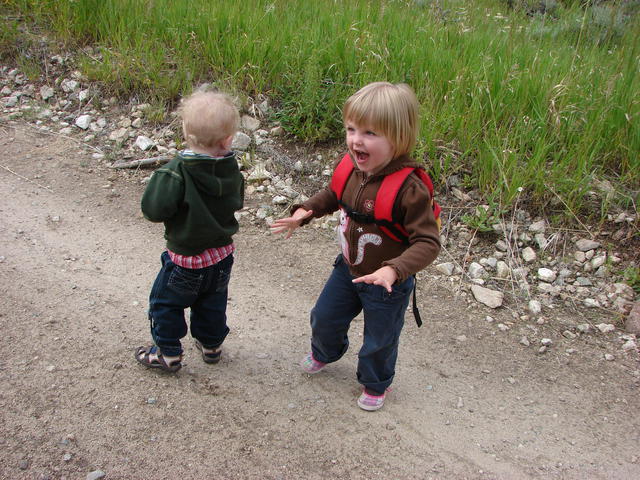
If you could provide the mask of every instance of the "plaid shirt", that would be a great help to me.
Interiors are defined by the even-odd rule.
[[[171,260],[175,264],[181,267],[189,269],[199,269],[208,267],[218,263],[235,251],[235,247],[233,243],[226,246],[215,248],[210,248],[195,256],[185,256],[175,253],[170,250],[167,250]]]

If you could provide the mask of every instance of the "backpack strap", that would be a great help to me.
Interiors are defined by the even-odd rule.
[[[330,185],[331,190],[336,194],[338,201],[341,201],[342,196],[345,186],[350,175],[354,168],[350,155],[346,153],[337,166],[333,174]]]
[[[376,195],[374,214],[376,221],[382,231],[395,241],[406,243],[408,235],[408,233],[403,226],[393,221],[393,209],[399,190],[406,179],[414,170],[413,166],[404,168],[385,176],[379,189]]]

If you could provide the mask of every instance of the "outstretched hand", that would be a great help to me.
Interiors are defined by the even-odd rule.
[[[392,291],[392,286],[398,278],[398,276],[394,268],[388,266],[384,266],[370,274],[359,277],[351,281],[354,283],[364,283],[383,286],[390,294]]]
[[[270,232],[276,234],[286,232],[285,239],[290,238],[294,230],[301,226],[302,222],[313,214],[313,211],[302,208],[298,208],[291,217],[282,218],[275,221],[270,225]]]

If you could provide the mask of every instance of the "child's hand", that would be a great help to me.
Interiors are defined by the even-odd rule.
[[[310,210],[306,210],[302,208],[298,208],[291,217],[283,218],[274,221],[270,226],[271,232],[276,234],[284,232],[287,232],[285,239],[290,238],[294,230],[300,226],[304,220],[310,217],[314,212]]]
[[[392,291],[392,286],[398,278],[396,270],[389,266],[384,266],[377,270],[371,274],[365,275],[357,278],[352,281],[354,283],[364,283],[383,286],[390,294]]]

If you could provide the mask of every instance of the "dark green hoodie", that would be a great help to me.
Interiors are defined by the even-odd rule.
[[[153,222],[164,222],[168,249],[178,254],[191,256],[199,254],[209,248],[226,246],[232,242],[232,235],[238,231],[238,223],[233,213],[243,207],[244,193],[244,179],[239,170],[234,151],[222,158],[215,158],[186,150],[179,153],[166,165],[155,171],[142,197],[141,206],[144,217]]]

